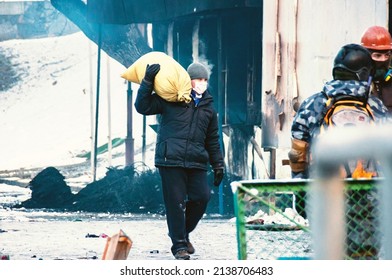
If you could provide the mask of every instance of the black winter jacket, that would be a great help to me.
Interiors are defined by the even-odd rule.
[[[155,154],[155,167],[168,166],[190,168],[195,168],[207,170],[209,161],[213,169],[225,167],[219,141],[217,114],[213,106],[213,99],[207,90],[204,94],[197,107],[192,99],[191,103],[179,102],[168,102],[156,94],[152,94],[153,88],[152,84],[143,80],[140,86],[135,103],[135,108],[140,114],[149,115],[160,114],[161,117],[157,139]]]

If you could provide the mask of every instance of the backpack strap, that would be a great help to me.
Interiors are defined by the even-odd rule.
[[[331,107],[331,104],[334,104],[330,102],[331,97],[330,97],[323,91],[321,91],[321,92],[326,99],[327,99],[326,106],[325,105],[320,115],[318,120],[317,121],[318,127],[320,127],[321,128],[324,124],[324,118],[327,113]]]

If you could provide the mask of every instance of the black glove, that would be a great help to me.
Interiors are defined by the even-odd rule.
[[[160,70],[160,64],[154,64],[150,65],[148,64],[146,68],[146,70],[144,78],[147,82],[153,83],[155,78],[155,77]]]
[[[219,186],[222,181],[224,174],[224,170],[222,169],[214,169],[214,186]]]

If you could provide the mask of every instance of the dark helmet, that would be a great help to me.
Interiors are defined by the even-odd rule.
[[[371,56],[370,52],[365,48],[357,44],[349,44],[342,47],[339,51],[334,60],[334,65],[332,73],[334,79],[347,80],[353,79],[354,80],[364,81],[368,81],[369,76],[373,75],[374,67],[374,63]]]

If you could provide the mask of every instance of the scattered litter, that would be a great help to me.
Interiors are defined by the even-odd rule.
[[[100,235],[92,234],[86,233],[88,234],[84,237],[87,238],[98,238],[99,236]]]
[[[109,236],[104,233],[99,234],[99,235],[87,233],[88,234],[84,237],[87,238],[99,238],[99,237],[103,238],[107,238]]]
[[[290,208],[286,208],[282,214],[278,212],[273,215],[269,215],[261,210],[260,210],[254,215],[246,218],[246,223],[252,225],[278,225],[290,227],[291,226],[308,226],[309,224],[308,220],[299,215],[294,209]]]
[[[86,259],[98,259],[97,253],[94,251],[88,251],[86,254]]]
[[[3,260],[10,260],[10,256],[8,255],[1,255],[1,258],[0,259]]]
[[[264,219],[260,218],[257,218],[247,221],[248,224],[262,224],[260,225],[264,224]]]

